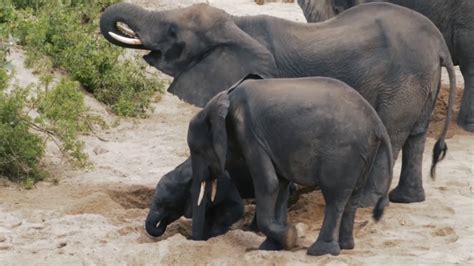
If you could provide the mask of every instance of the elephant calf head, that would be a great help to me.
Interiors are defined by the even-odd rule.
[[[156,187],[154,197],[150,207],[150,210],[145,222],[145,229],[148,234],[153,237],[159,237],[164,233],[168,225],[182,216],[192,218],[192,203],[191,199],[192,179],[192,173],[191,160],[189,159],[161,178]],[[220,180],[214,187],[214,203],[206,205],[206,214],[203,237],[205,239],[223,234],[229,230],[231,225],[243,217],[243,204],[239,194],[231,179]]]
[[[163,176],[157,184],[153,199],[145,224],[145,230],[150,236],[157,237],[161,236],[165,231],[167,226],[182,216],[189,218],[191,217],[191,213],[190,188],[192,180],[192,170],[188,167],[187,160],[184,163],[177,167],[172,171]]]
[[[271,76],[276,69],[273,55],[263,46],[243,31],[235,24],[230,15],[221,10],[205,4],[197,4],[186,8],[163,11],[150,11],[135,5],[126,3],[120,3],[108,7],[104,12],[100,21],[101,32],[108,41],[119,46],[136,49],[142,49],[150,51],[144,58],[146,62],[161,71],[175,78],[168,91],[188,102],[203,107],[212,96],[225,89],[249,73],[258,73],[263,76]]]

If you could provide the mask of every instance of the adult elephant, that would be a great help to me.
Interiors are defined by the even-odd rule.
[[[390,200],[397,202],[419,202],[425,199],[421,176],[421,165],[428,124],[440,85],[441,67],[446,66],[450,75],[451,89],[447,120],[440,139],[435,146],[435,162],[446,147],[444,141],[450,118],[453,95],[455,91],[455,76],[449,51],[439,30],[425,17],[405,8],[387,3],[375,3],[353,8],[342,15],[323,23],[297,23],[270,16],[232,16],[221,10],[204,4],[198,4],[185,8],[166,11],[149,11],[132,4],[120,3],[105,9],[100,22],[101,32],[107,40],[123,47],[150,50],[144,58],[149,64],[175,78],[168,91],[188,102],[202,107],[217,93],[228,88],[250,72],[265,77],[292,77],[325,76],[341,80],[362,94],[379,114],[391,137],[394,160],[403,146],[403,159],[400,185],[390,193]],[[375,162],[373,174],[385,173],[387,162],[382,159]]]
[[[464,93],[457,121],[458,125],[467,131],[474,132],[474,1],[470,0],[297,0],[308,22],[320,22],[330,18],[347,9],[359,4],[373,2],[387,2],[403,6],[416,11],[428,17],[441,31],[448,45],[454,64],[459,65],[465,81]]]

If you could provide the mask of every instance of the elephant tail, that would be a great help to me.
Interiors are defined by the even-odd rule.
[[[383,215],[385,206],[388,205],[389,200],[387,195],[383,195],[385,196],[380,197],[377,202],[376,205],[373,210],[373,218],[376,222],[380,220]]]
[[[379,198],[373,210],[373,219],[378,222],[383,215],[385,206],[387,206],[389,201],[388,195],[388,191],[393,175],[393,155],[390,137],[386,129],[380,121],[381,126],[378,134],[378,136],[384,146],[385,154],[387,158],[388,169],[389,179],[390,180],[387,184],[387,190],[384,195]]]
[[[442,66],[446,67],[449,77],[450,88],[449,94],[447,114],[445,123],[441,133],[438,139],[433,148],[432,163],[430,173],[431,178],[434,179],[436,175],[436,165],[439,161],[443,160],[446,154],[447,150],[447,146],[445,140],[449,126],[453,113],[453,107],[456,95],[456,77],[454,68],[452,60],[447,47],[446,47],[444,55],[441,59]]]

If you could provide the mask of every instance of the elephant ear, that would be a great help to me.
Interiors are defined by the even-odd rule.
[[[217,36],[214,41],[219,44],[214,47],[198,62],[190,67],[175,78],[168,91],[186,102],[202,107],[214,96],[218,93],[228,88],[241,79],[250,73],[254,73],[264,77],[273,77],[277,76],[277,70],[274,58],[270,51],[256,40],[251,37],[240,29],[232,22],[228,22],[216,32],[211,33]]]
[[[217,95],[210,101],[206,107],[209,110],[208,117],[211,127],[210,131],[212,136],[212,143],[214,151],[219,161],[220,169],[224,174],[225,170],[225,165],[228,145],[227,140],[226,122],[225,121],[228,111],[230,104],[229,96],[227,91],[223,91]]]

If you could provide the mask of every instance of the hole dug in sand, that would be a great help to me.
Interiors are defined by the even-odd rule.
[[[134,208],[139,209],[144,209],[148,208],[152,200],[154,192],[154,188],[151,188],[139,186],[133,186],[135,187],[120,189],[116,189],[107,191],[107,193],[110,197],[113,200],[124,208],[126,209],[130,209]]]

